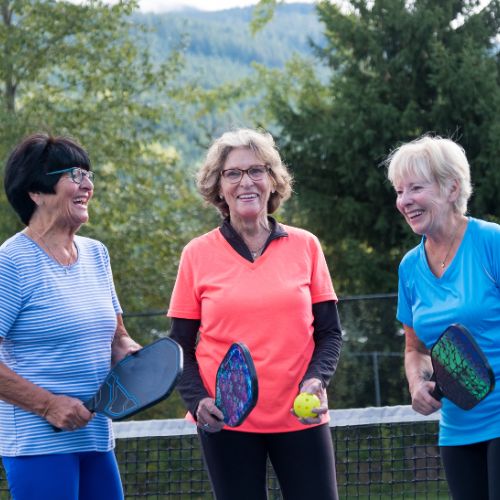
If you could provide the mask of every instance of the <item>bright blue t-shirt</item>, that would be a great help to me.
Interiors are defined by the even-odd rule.
[[[453,323],[460,323],[469,329],[486,356],[494,372],[496,383],[494,391],[472,410],[462,410],[444,397],[440,424],[439,444],[444,446],[469,444],[500,437],[500,226],[470,217],[464,236],[455,256],[441,278],[435,277],[428,264],[424,247],[425,238],[403,258],[399,269],[398,320],[414,329],[419,339],[430,349],[444,330]]]
[[[76,236],[75,243],[78,253],[77,261],[69,267],[60,265],[32,240],[21,232],[0,245],[0,361],[21,376],[54,393],[67,395],[86,401],[96,392],[110,368],[111,344],[117,324],[116,316],[121,310],[114,288],[107,249],[100,242],[87,238]],[[107,451],[115,447],[110,419],[97,414],[86,427],[73,432],[55,432],[46,419],[0,400],[0,456],[15,456],[86,451]]]

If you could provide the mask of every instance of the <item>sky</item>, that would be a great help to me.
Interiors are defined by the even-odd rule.
[[[257,0],[139,0],[140,8],[142,11],[151,12],[160,12],[179,9],[183,7],[193,7],[202,10],[210,11],[221,10],[236,7],[244,7],[257,4]],[[286,3],[311,3],[315,0],[286,0]]]

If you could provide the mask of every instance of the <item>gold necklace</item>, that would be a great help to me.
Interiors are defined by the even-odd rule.
[[[446,254],[443,259],[443,260],[440,261],[440,265],[441,269],[445,269],[446,261],[450,253],[458,233],[458,230],[461,224],[461,222],[459,221],[454,231],[452,239],[450,245]]]
[[[50,249],[44,238],[36,231],[32,227],[28,226],[26,229],[26,232],[30,232],[34,234],[40,241],[47,252],[52,258],[54,260],[65,270],[66,274],[68,273],[68,268],[72,263],[73,259],[73,255],[70,254],[69,258],[67,263],[64,263],[56,257],[54,253]],[[72,245],[72,251],[74,246],[74,242]],[[35,239],[28,234],[33,240]]]

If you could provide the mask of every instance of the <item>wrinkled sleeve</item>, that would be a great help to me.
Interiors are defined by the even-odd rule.
[[[327,263],[319,241],[314,235],[311,242],[312,246],[311,251],[312,266],[311,269],[310,286],[311,300],[313,304],[332,300],[337,301],[337,297],[335,293]]]
[[[22,306],[22,294],[20,278],[17,268],[10,258],[4,252],[0,252],[0,337],[5,338],[8,334],[20,311]]]
[[[310,378],[317,378],[321,380],[323,387],[327,386],[335,372],[338,362],[342,345],[342,338],[340,322],[336,302],[333,300],[324,302],[313,304],[314,328],[313,339],[314,337],[315,346],[311,360],[303,380]]]
[[[199,295],[197,292],[195,266],[190,249],[190,245],[187,245],[182,252],[177,276],[171,298],[167,316],[171,317],[197,320],[201,320],[201,304]]]
[[[199,401],[209,395],[203,384],[200,374],[198,364],[195,353],[198,330],[200,325],[200,321],[180,318],[172,318],[170,337],[179,343],[183,350],[184,356],[184,364],[182,377],[177,386],[179,392],[189,412],[196,418],[196,412]]]
[[[397,318],[400,322],[410,327],[413,327],[413,317],[411,304],[409,282],[405,272],[404,260],[399,266],[398,291]]]

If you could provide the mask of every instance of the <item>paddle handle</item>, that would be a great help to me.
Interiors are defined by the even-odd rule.
[[[89,400],[83,403],[83,406],[92,413],[95,412],[95,401],[94,397]]]
[[[443,398],[443,394],[436,380],[435,372],[434,371],[430,379],[430,381],[431,381],[435,382],[435,386],[433,390],[431,391],[430,395],[435,399],[439,401]]]
[[[94,397],[86,402],[83,403],[83,406],[89,410],[90,412],[94,412]],[[64,430],[51,424],[52,429],[53,427],[54,432],[60,432]]]

